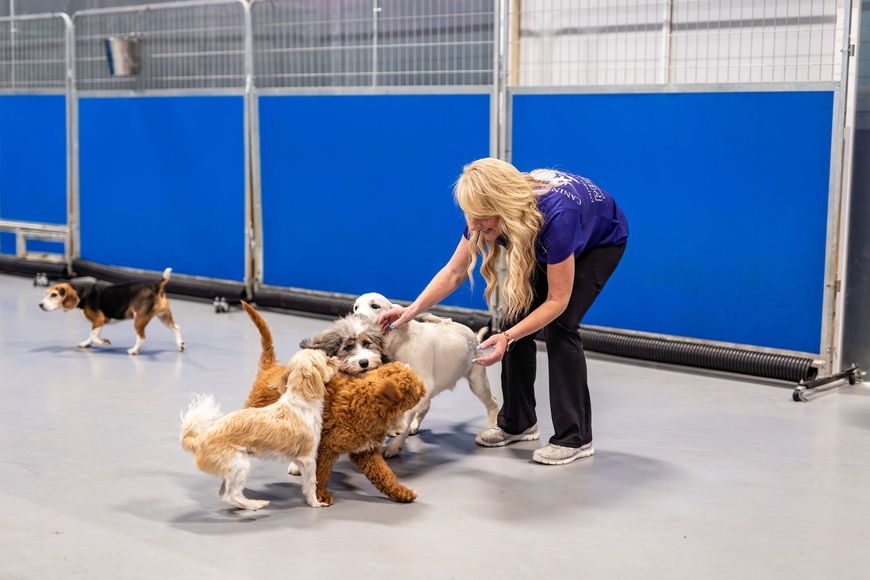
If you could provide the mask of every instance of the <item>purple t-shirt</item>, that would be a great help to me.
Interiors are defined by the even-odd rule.
[[[610,195],[587,178],[564,172],[544,169],[530,172],[533,177],[551,185],[551,189],[538,198],[538,209],[542,213],[543,223],[535,244],[536,260],[548,264],[560,263],[571,255],[578,256],[585,251],[603,246],[623,244],[628,239],[628,224],[624,215]],[[498,244],[505,246],[507,241],[499,237]],[[463,236],[468,237],[467,226]]]

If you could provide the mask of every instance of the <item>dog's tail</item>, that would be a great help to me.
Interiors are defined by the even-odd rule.
[[[182,414],[181,435],[180,439],[182,447],[187,451],[196,452],[199,447],[200,437],[221,415],[220,407],[212,395],[206,395],[194,394],[186,413]]]
[[[166,286],[171,276],[172,268],[166,268],[163,272],[161,280],[157,284],[157,291],[158,295],[164,294]]]
[[[479,343],[483,342],[489,333],[490,329],[488,326],[483,326],[476,334],[476,335],[478,342]]]
[[[261,346],[262,350],[259,364],[261,369],[266,369],[276,364],[276,357],[273,345],[273,341],[271,333],[267,324],[260,314],[249,304],[245,301],[241,301],[242,306],[245,310],[258,330],[261,336]]]

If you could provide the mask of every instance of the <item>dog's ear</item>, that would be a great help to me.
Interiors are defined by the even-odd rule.
[[[398,402],[402,399],[402,393],[398,384],[392,380],[386,380],[381,387],[379,392],[379,396],[384,398],[394,404]]]
[[[303,379],[298,386],[299,391],[304,399],[311,401],[325,397],[326,390],[322,375],[317,369],[309,368],[305,368],[302,373]]]
[[[59,294],[64,297],[62,302],[62,306],[65,310],[69,310],[74,308],[78,305],[79,301],[79,297],[74,288],[71,286],[69,286],[68,292],[66,286],[60,286],[58,289]]]
[[[284,386],[283,393],[291,389],[295,392],[300,394],[305,400],[313,400],[325,397],[325,386],[320,369],[311,360],[301,359],[292,360],[283,374],[284,378]]]
[[[386,342],[385,336],[378,325],[373,322],[366,326],[365,330],[358,337],[363,340],[367,340],[373,343],[374,348],[380,352],[383,352]]]
[[[342,336],[334,330],[330,329],[310,338],[303,339],[300,343],[300,348],[320,350],[324,352],[329,356],[337,356],[342,342]]]
[[[377,345],[377,349],[379,352],[383,352],[385,347],[385,338],[379,327],[377,325],[373,325],[372,329],[370,332],[371,340]]]
[[[286,367],[283,372],[280,380],[268,384],[267,387],[277,391],[279,395],[283,395],[289,387],[289,385],[291,378],[292,369],[290,367]]]

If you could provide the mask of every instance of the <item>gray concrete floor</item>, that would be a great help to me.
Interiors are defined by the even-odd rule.
[[[476,448],[472,434],[485,426],[483,409],[464,384],[436,399],[420,436],[411,439],[405,455],[390,462],[401,480],[417,490],[420,499],[406,506],[384,500],[346,460],[338,465],[330,486],[336,498],[333,508],[313,509],[304,505],[297,480],[287,477],[283,463],[256,463],[248,487],[251,496],[273,500],[265,510],[252,514],[229,510],[217,497],[218,480],[199,472],[178,444],[179,414],[192,392],[214,392],[227,411],[241,406],[255,372],[259,346],[256,332],[241,310],[216,316],[208,303],[173,299],[173,309],[189,349],[177,354],[169,331],[155,322],[139,358],[125,354],[134,341],[131,323],[118,323],[104,333],[113,346],[83,351],[74,346],[89,333],[81,313],[45,313],[36,308],[42,293],[28,278],[0,277],[0,578],[262,578],[268,575],[297,578],[577,578],[866,578],[870,557],[863,538],[870,512],[870,388],[849,386],[804,404],[792,403],[788,388],[591,357],[597,455],[563,467],[542,467],[530,461],[535,441],[500,449]],[[324,320],[266,312],[281,358],[288,358],[300,339],[326,326]],[[550,433],[545,358],[540,352],[539,405],[542,433]],[[497,366],[489,375],[497,387]]]

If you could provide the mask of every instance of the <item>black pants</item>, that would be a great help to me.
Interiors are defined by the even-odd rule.
[[[572,293],[565,311],[543,329],[548,356],[550,404],[555,433],[549,442],[568,447],[579,447],[592,441],[592,416],[585,357],[578,327],[580,322],[617,266],[625,250],[625,244],[595,248],[575,258],[575,273]],[[501,378],[504,402],[498,417],[498,427],[510,434],[519,434],[536,423],[534,383],[536,372],[536,353],[535,336],[531,335],[516,341],[503,358]],[[532,281],[534,296],[530,311],[535,309],[546,300],[548,293],[546,264],[538,263],[534,270]]]

